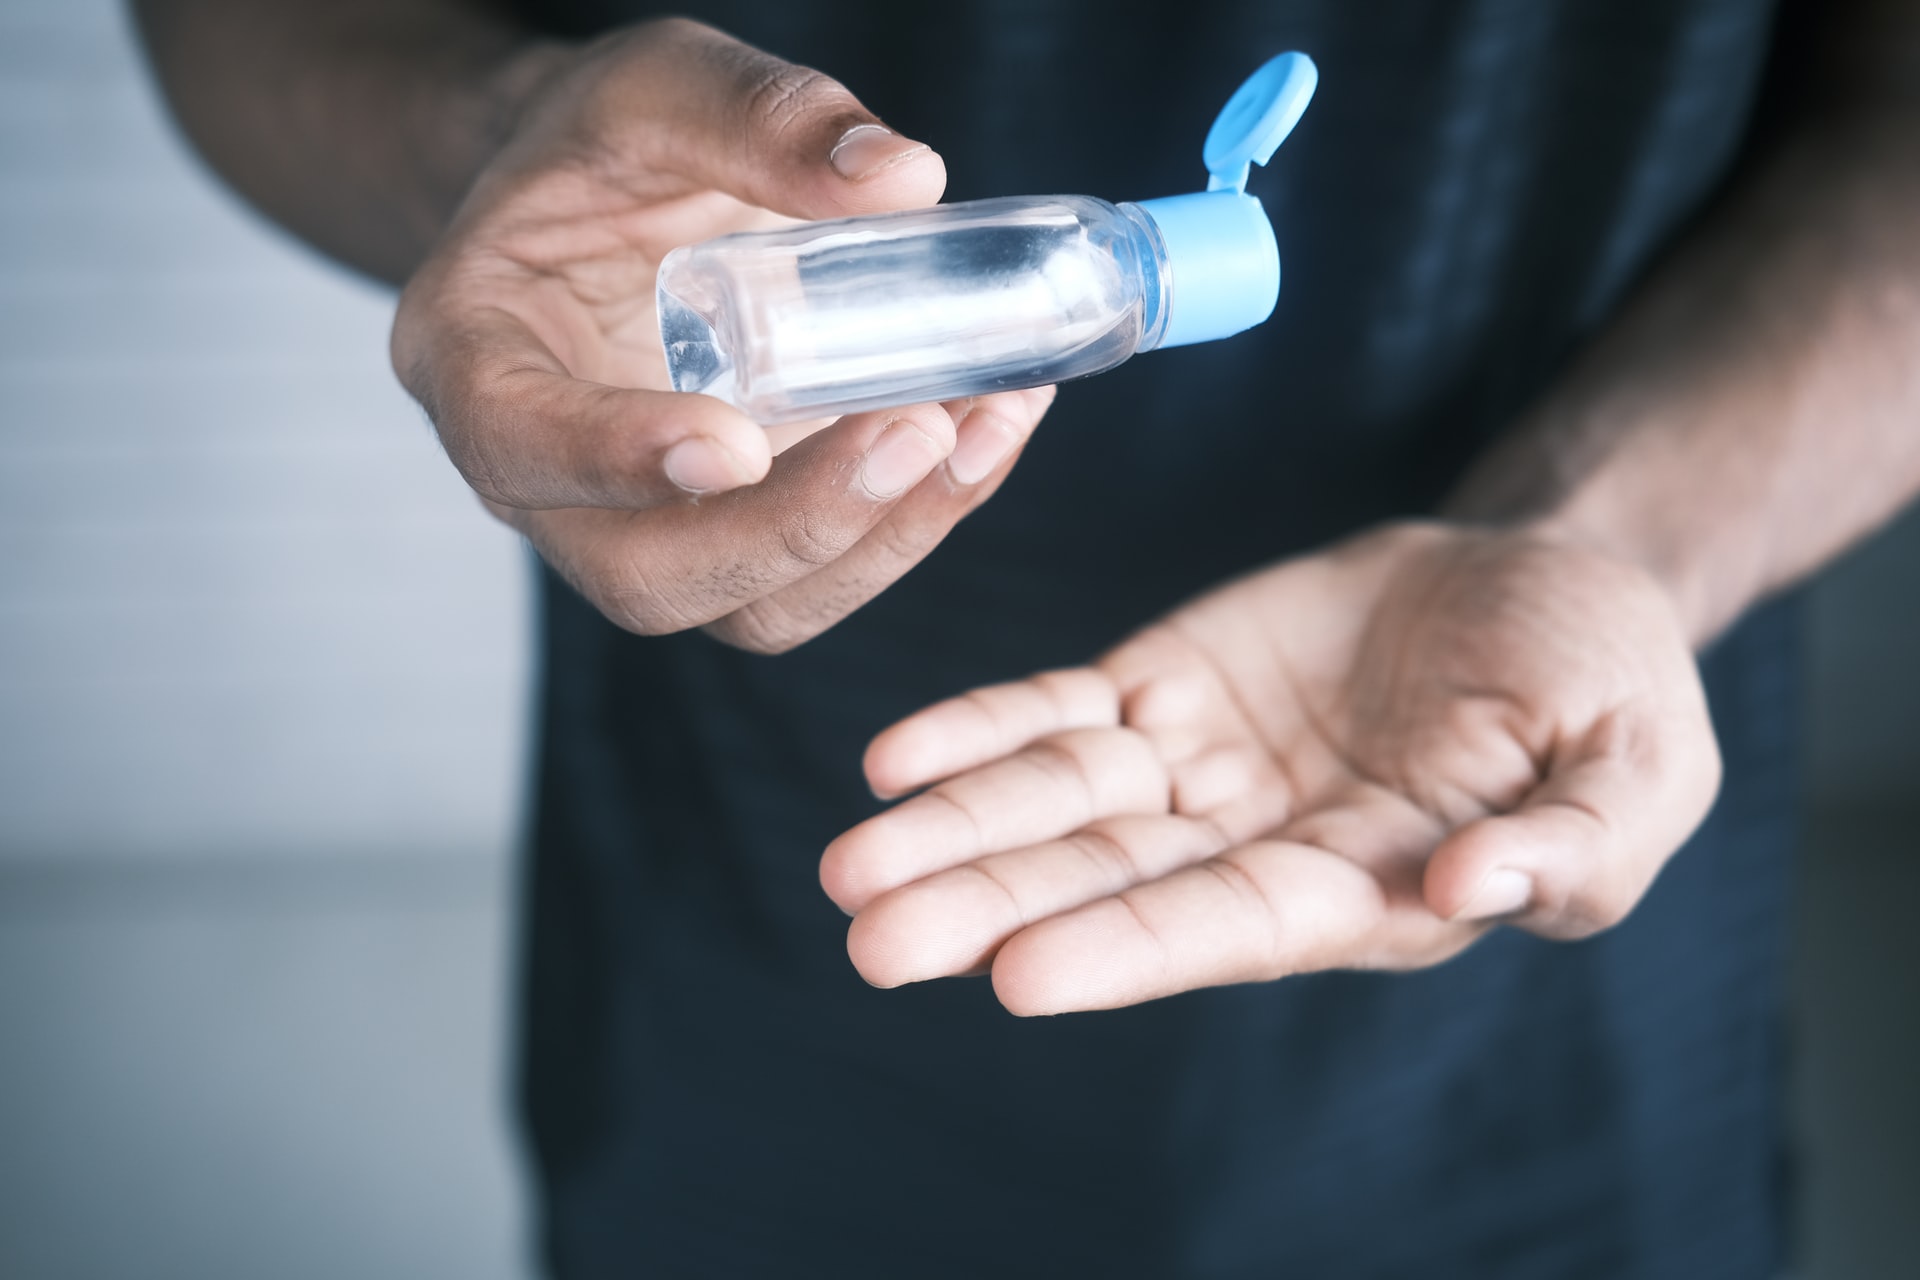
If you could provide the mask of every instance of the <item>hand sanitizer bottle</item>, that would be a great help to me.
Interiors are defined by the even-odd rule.
[[[658,316],[672,387],[722,398],[764,425],[1030,387],[1106,371],[1139,352],[1225,338],[1265,321],[1278,301],[1280,262],[1274,232],[1259,201],[1244,191],[1251,163],[1266,163],[1302,115],[1318,81],[1316,67],[1304,53],[1284,53],[1268,62],[1236,91],[1213,124],[1202,153],[1210,176],[1207,191],[1118,205],[1083,195],[999,198],[729,235],[670,252],[657,275]]]

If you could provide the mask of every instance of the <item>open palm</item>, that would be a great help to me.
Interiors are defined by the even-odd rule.
[[[868,778],[883,796],[938,784],[836,839],[822,860],[822,885],[851,913],[850,955],[867,980],[886,986],[990,968],[999,998],[1019,1014],[1113,1007],[1192,988],[1330,968],[1414,968],[1449,958],[1501,919],[1553,937],[1581,936],[1621,919],[1706,812],[1718,783],[1718,756],[1686,637],[1664,594],[1635,567],[1533,536],[1404,525],[1256,574],[1203,597],[1129,640],[1092,666],[982,689],[925,710],[881,734],[867,753]]]

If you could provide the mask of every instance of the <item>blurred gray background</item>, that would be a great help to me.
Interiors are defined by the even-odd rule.
[[[513,867],[530,670],[527,564],[515,540],[483,517],[386,368],[389,297],[320,263],[245,213],[200,171],[161,117],[123,16],[112,0],[0,0],[0,1276],[34,1279],[398,1276],[476,1280],[529,1275],[525,1213],[506,1106]],[[1813,1280],[1912,1275],[1920,1244],[1920,934],[1906,920],[1920,893],[1914,821],[1920,811],[1920,521],[1911,518],[1837,569],[1813,592],[1808,780],[1815,807],[1803,867],[1795,983],[1800,1276]]]

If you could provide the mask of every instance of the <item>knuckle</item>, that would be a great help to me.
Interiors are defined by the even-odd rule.
[[[1551,921],[1550,932],[1557,940],[1578,941],[1594,937],[1612,928],[1624,918],[1624,912],[1615,912],[1598,903],[1573,902],[1564,907]]]
[[[644,593],[622,588],[606,592],[589,593],[589,597],[609,620],[622,629],[636,635],[651,636],[670,634],[684,628],[679,626],[658,608],[656,602]]]
[[[633,37],[643,39],[650,43],[664,43],[684,47],[696,46],[714,39],[718,33],[691,18],[670,15],[651,19],[638,24],[631,30]]]
[[[931,525],[905,520],[887,520],[867,535],[880,559],[896,566],[908,566],[916,564],[927,556],[948,532],[948,526]]]
[[[1000,700],[1004,695],[1004,686],[990,686],[985,688],[970,689],[951,700],[953,704],[970,708],[987,728],[988,733],[995,741],[1007,736],[1013,731],[1008,719]]]
[[[476,361],[449,387],[420,399],[450,460],[471,488],[484,499],[505,506],[526,507],[535,505],[534,494],[527,488],[521,468],[514,466],[510,457],[511,422],[524,409],[514,383],[521,365],[485,359]]]
[[[602,494],[612,504],[636,502],[644,506],[660,503],[668,492],[683,501],[688,495],[667,478],[664,458],[674,442],[694,434],[693,426],[672,415],[655,415],[648,410],[613,409],[590,416],[602,425],[581,434],[581,444],[590,438],[590,447],[576,447],[566,455],[576,483],[589,492]]]
[[[1709,810],[1723,783],[1725,766],[1717,740],[1709,726],[1700,736],[1698,744],[1689,754],[1693,767],[1698,813],[1701,818]]]
[[[787,555],[793,560],[811,568],[822,568],[834,562],[844,554],[850,542],[847,531],[820,510],[809,506],[801,506],[790,511],[777,528],[778,537]]]
[[[487,504],[520,509],[529,506],[526,495],[486,441],[484,434],[466,430],[458,420],[443,414],[435,423],[437,433],[450,461],[470,488]]]
[[[1091,668],[1075,668],[1039,672],[1029,682],[1061,721],[1071,722],[1086,718],[1097,708],[1099,716],[1117,719],[1118,709],[1117,693],[1107,675]]]
[[[817,632],[800,625],[783,611],[758,602],[708,624],[705,629],[708,634],[731,647],[759,655],[770,656],[787,652],[811,638]]]
[[[1224,886],[1228,894],[1269,924],[1277,942],[1279,936],[1291,932],[1288,904],[1269,895],[1255,874],[1230,852],[1200,863],[1200,869],[1211,874]]]
[[[486,503],[492,506],[520,509],[531,505],[522,489],[500,468],[487,457],[485,450],[462,447],[458,451],[448,442],[447,450],[457,469],[471,489]]]
[[[1256,871],[1243,863],[1233,850],[1200,863],[1198,869],[1213,876],[1240,912],[1259,922],[1243,963],[1244,976],[1260,979],[1273,979],[1320,966],[1323,949],[1316,924],[1293,898],[1269,893]]]
[[[1139,864],[1127,846],[1103,824],[1095,823],[1081,829],[1066,838],[1066,843],[1101,875],[1104,880],[1122,887],[1132,884],[1141,878]]]
[[[625,631],[642,636],[666,635],[689,629],[694,623],[671,605],[669,598],[652,584],[629,568],[600,570],[584,585],[583,592],[608,619]]]
[[[1541,881],[1538,891],[1541,900],[1532,914],[1543,922],[1537,930],[1559,940],[1574,941],[1594,937],[1622,923],[1638,900],[1639,895],[1623,886],[1605,883],[1591,883],[1566,891]]]
[[[1010,926],[1019,927],[1031,923],[1026,903],[1016,884],[997,868],[991,858],[961,864],[946,875],[972,881],[994,900],[996,910]]]
[[[1091,790],[1091,781],[1088,768],[1074,735],[1062,734],[1036,741],[1029,746],[1025,754],[1031,765],[1057,781],[1069,782],[1076,787]]]
[[[836,81],[817,71],[762,55],[755,57],[742,68],[741,90],[749,125],[768,130],[777,138],[795,131],[827,104],[843,109],[851,105],[851,99]]]
[[[1050,775],[1055,782],[1068,784],[1080,795],[1089,815],[1114,811],[1164,812],[1170,795],[1170,778],[1147,737],[1132,729],[1094,728],[1070,730],[1034,741],[1025,753],[1032,765]]]
[[[388,351],[390,365],[403,387],[418,400],[431,416],[433,411],[430,399],[431,380],[426,376],[429,360],[425,337],[431,322],[421,314],[426,304],[422,301],[422,283],[416,278],[401,294],[389,334]]]
[[[1155,775],[1164,773],[1163,763],[1153,738],[1140,729],[1132,726],[1123,726],[1116,730],[1100,731],[1102,740],[1110,742],[1115,753],[1126,766],[1137,772]]]
[[[1461,954],[1485,936],[1486,930],[1463,931],[1451,928],[1441,928],[1411,940],[1400,938],[1377,940],[1360,952],[1357,967],[1364,970],[1399,973],[1407,973],[1434,967]]]
[[[1152,739],[1137,728],[1124,727],[1117,730],[1085,730],[1091,741],[1096,735],[1105,759],[1101,768],[1096,771],[1098,777],[1109,782],[1110,790],[1145,797],[1155,811],[1167,809],[1172,797],[1172,777]]]

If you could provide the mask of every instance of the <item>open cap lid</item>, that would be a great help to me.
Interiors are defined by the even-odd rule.
[[[1217,116],[1205,142],[1203,157],[1210,176],[1207,191],[1139,202],[1162,236],[1170,275],[1166,324],[1159,348],[1225,338],[1265,321],[1275,308],[1280,284],[1280,260],[1272,226],[1258,200],[1243,193],[1252,163],[1266,164],[1300,119],[1317,87],[1318,69],[1306,54],[1288,51],[1268,61],[1240,86]]]
[[[1204,144],[1203,159],[1210,176],[1208,191],[1228,189],[1243,192],[1253,162],[1265,166],[1302,117],[1316,89],[1319,73],[1311,58],[1300,52],[1285,52],[1269,60],[1242,84],[1216,117]]]

